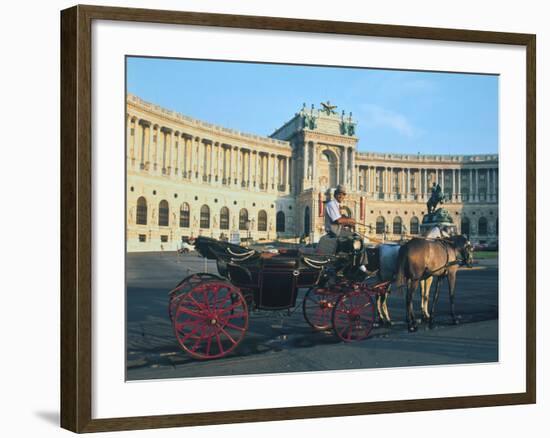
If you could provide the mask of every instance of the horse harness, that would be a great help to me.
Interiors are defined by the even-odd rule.
[[[431,276],[436,272],[447,269],[453,266],[462,264],[466,263],[464,259],[460,260],[456,255],[456,251],[455,254],[456,260],[449,261],[449,247],[453,248],[452,245],[453,242],[451,240],[443,238],[439,238],[435,239],[429,239],[438,243],[444,247],[447,258],[446,263],[440,267],[434,270],[425,272],[424,277],[427,278]],[[441,275],[448,275],[445,273]]]

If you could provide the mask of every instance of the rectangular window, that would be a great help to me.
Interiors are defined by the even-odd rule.
[[[165,243],[168,242],[168,235],[161,235],[160,238],[161,238],[161,242]]]
[[[139,234],[138,236],[139,242],[146,242],[146,235],[144,234]]]

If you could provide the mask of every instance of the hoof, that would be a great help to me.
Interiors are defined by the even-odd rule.
[[[421,320],[422,323],[425,324],[423,323],[427,323],[431,320],[430,319],[428,316],[422,315]]]
[[[453,324],[455,325],[459,325],[460,323],[459,319],[455,318],[453,320]]]
[[[409,325],[408,327],[408,331],[411,333],[413,333],[417,331],[418,330],[416,325]]]
[[[432,329],[435,327],[436,323],[435,319],[431,318],[429,320],[429,328]]]

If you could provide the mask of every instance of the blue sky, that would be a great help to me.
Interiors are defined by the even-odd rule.
[[[336,112],[352,112],[357,122],[358,147],[360,151],[435,154],[473,154],[498,152],[498,77],[487,75],[403,71],[326,67],[147,58],[127,58],[127,91],[160,106],[212,123],[250,133],[267,136],[293,116],[305,102],[308,108],[313,104],[317,107],[328,100],[337,107]]]

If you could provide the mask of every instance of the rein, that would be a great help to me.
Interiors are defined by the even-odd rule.
[[[428,276],[432,276],[434,272],[449,268],[449,267],[457,265],[463,265],[466,263],[463,257],[460,261],[458,257],[454,260],[449,262],[449,258],[448,245],[451,245],[453,243],[450,239],[443,238],[439,239],[433,239],[442,245],[445,249],[447,260],[445,264],[438,268],[434,270],[428,272]],[[456,251],[455,254],[456,257]]]

